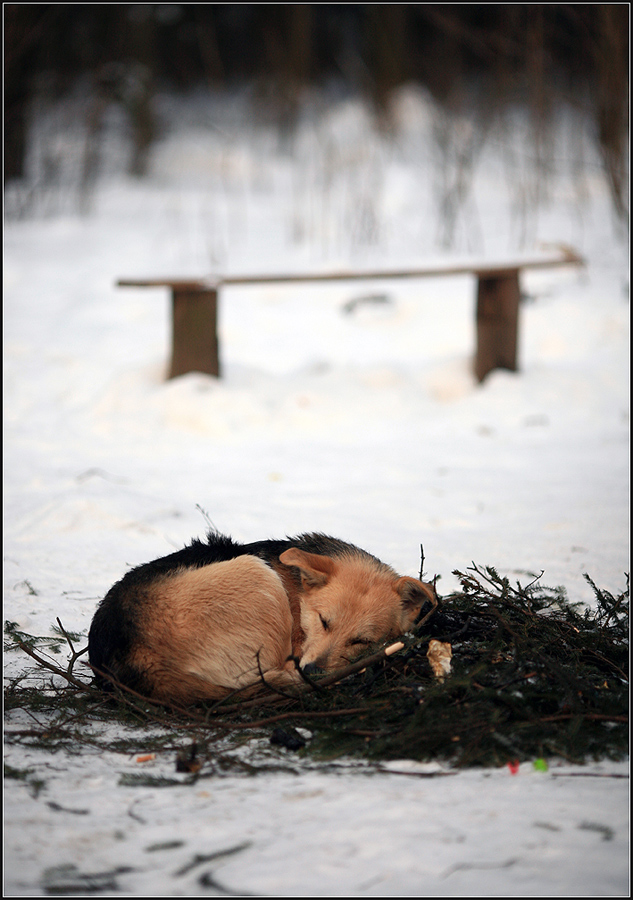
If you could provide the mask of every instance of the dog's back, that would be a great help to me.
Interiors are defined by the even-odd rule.
[[[185,652],[183,645],[199,639],[201,633],[201,623],[194,624],[194,617],[185,612],[230,600],[235,604],[236,594],[230,589],[232,577],[242,588],[240,597],[257,595],[257,584],[270,588],[266,578],[274,574],[266,557],[272,558],[265,541],[258,542],[256,555],[247,545],[238,543],[225,535],[209,532],[206,542],[195,539],[183,549],[131,569],[108,591],[95,612],[88,639],[89,659],[99,685],[107,690],[115,681],[147,696],[161,696],[166,692],[158,686],[167,682],[169,670],[179,667],[179,676],[183,675],[181,661]],[[203,637],[211,640],[210,653],[220,630],[206,628]],[[257,565],[235,564],[242,557],[247,557]],[[234,608],[234,616],[238,619],[245,610]],[[211,696],[203,686],[197,693]],[[284,605],[289,606],[285,590],[283,596]],[[177,680],[168,693],[174,694]],[[179,663],[167,664],[171,657]]]

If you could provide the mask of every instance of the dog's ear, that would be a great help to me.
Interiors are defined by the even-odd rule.
[[[437,606],[437,597],[433,586],[412,577],[406,576],[402,576],[396,583],[395,588],[401,599],[404,617],[408,625],[412,624],[425,602],[431,603],[433,607]]]
[[[308,553],[297,548],[292,547],[282,553],[279,558],[284,565],[298,567],[304,588],[317,587],[323,586],[328,582],[335,570],[334,560],[326,556]]]

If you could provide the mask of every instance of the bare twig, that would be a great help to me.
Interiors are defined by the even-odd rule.
[[[539,722],[549,722],[562,721],[577,718],[599,721],[608,721],[624,723],[628,723],[629,719],[628,715],[613,715],[593,713],[586,713],[578,712],[576,713],[566,713],[543,717],[537,720]]]
[[[388,648],[384,648],[376,653],[361,659],[341,669],[334,671],[329,675],[319,680],[318,685],[322,688],[334,684],[372,664],[390,659],[391,654],[385,653]]]
[[[591,648],[587,648],[586,652],[590,653],[599,659],[606,664],[610,666],[616,670],[624,680],[628,683],[629,677],[627,673],[623,671],[623,669],[615,664],[612,660],[610,660],[602,654],[595,650]]]
[[[11,635],[18,646],[41,666],[66,679],[71,684],[78,689],[87,693],[93,693],[95,688],[80,681],[72,675],[69,671],[65,671],[44,659],[37,654],[21,640],[14,635]]]
[[[416,630],[420,629],[436,611],[438,607],[436,603],[431,609],[416,625]]]
[[[208,513],[200,504],[196,504],[196,508],[202,515],[207,523],[208,526],[212,529],[214,533],[219,533],[217,528],[211,519]]]
[[[191,725],[182,725],[188,728],[207,724],[203,718],[199,716],[190,708],[184,708],[174,704],[148,697],[125,685],[109,674],[100,670],[89,663],[91,669],[101,677],[109,681],[118,692],[117,698],[145,717],[152,719],[160,724],[173,727],[173,723],[164,717],[154,716],[148,711],[134,703],[126,694],[152,706],[163,708],[167,707],[173,711],[193,720]]]
[[[295,695],[288,693],[280,688],[267,681],[264,676],[264,673],[261,667],[260,656],[261,649],[258,650],[256,655],[258,671],[260,677],[260,681],[269,691],[287,699],[295,699]],[[296,686],[300,688],[300,685]]]
[[[291,711],[260,719],[252,722],[242,723],[226,723],[218,722],[218,726],[233,729],[240,729],[257,728],[290,718],[318,718],[339,717],[369,712],[366,707],[359,707],[357,708],[314,712],[306,711]],[[380,707],[374,707],[374,709],[386,709],[387,705]]]
[[[290,657],[293,661],[296,669],[305,684],[312,688],[316,692],[324,692],[323,688],[319,682],[315,681],[307,675],[303,668],[301,668],[299,658],[295,656]]]
[[[75,651],[72,641],[69,635],[65,630],[59,617],[56,618],[60,630],[68,642],[72,655],[66,672],[71,676],[74,664],[79,657],[88,652],[88,646],[79,651]]]

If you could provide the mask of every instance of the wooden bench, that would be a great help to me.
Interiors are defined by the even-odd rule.
[[[172,350],[169,379],[195,371],[220,376],[219,347],[217,329],[218,294],[223,286],[315,282],[438,277],[448,275],[472,274],[477,278],[475,375],[480,382],[494,368],[517,369],[517,347],[520,293],[519,275],[522,270],[567,265],[584,265],[584,261],[573,249],[559,244],[553,252],[530,258],[516,259],[509,263],[483,264],[428,265],[420,268],[314,272],[316,273],[224,275],[215,278],[187,280],[166,278],[150,279],[119,279],[118,287],[169,287],[172,293]]]

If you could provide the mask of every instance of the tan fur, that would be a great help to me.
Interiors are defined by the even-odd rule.
[[[258,681],[262,671],[267,681],[277,684],[299,680],[293,664],[286,662],[292,651],[291,640],[292,618],[286,592],[278,575],[260,559],[248,555],[196,569],[185,569],[164,578],[155,591],[144,618],[143,642],[131,656],[132,664],[145,672],[155,698],[187,703],[202,699],[223,697],[230,691]]]
[[[139,638],[128,660],[137,671],[142,671],[153,698],[184,704],[223,697],[234,690],[259,683],[262,676],[271,685],[286,686],[302,681],[291,657],[299,656],[301,668],[312,664],[324,670],[342,667],[373,643],[397,637],[410,628],[426,599],[436,603],[433,588],[413,578],[400,577],[389,567],[365,556],[348,555],[332,558],[291,548],[282,553],[278,572],[257,557],[247,555],[197,568],[184,568],[161,578],[146,597],[139,619]]]

